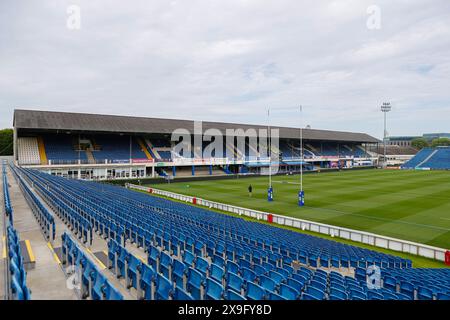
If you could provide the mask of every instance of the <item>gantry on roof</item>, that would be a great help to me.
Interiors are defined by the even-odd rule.
[[[182,128],[194,132],[194,120],[185,120],[154,118],[94,114],[61,112],[29,110],[16,109],[14,112],[14,127],[18,132],[23,131],[58,131],[111,133],[134,134],[170,134],[176,129]],[[306,140],[321,140],[355,142],[364,143],[377,143],[379,140],[365,133],[360,133],[336,131],[312,129],[303,129],[303,138]],[[220,130],[224,135],[226,129],[253,129],[257,130],[262,129],[267,129],[268,126],[230,123],[214,122],[206,121],[202,123],[203,130],[214,128]],[[279,129],[280,138],[299,139],[299,128],[271,126]]]

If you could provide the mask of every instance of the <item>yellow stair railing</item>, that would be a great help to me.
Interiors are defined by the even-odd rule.
[[[38,142],[38,146],[40,158],[41,164],[44,165],[48,164],[48,160],[46,154],[44,143],[44,141],[42,137],[39,137],[37,138]]]
[[[137,141],[140,146],[142,150],[145,154],[149,160],[152,160],[153,159],[149,152],[147,148],[142,141],[142,139],[138,138],[137,137]]]

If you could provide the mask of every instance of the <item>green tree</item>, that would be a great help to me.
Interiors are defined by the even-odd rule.
[[[11,129],[2,129],[4,130],[0,130],[0,156],[8,156],[13,155],[13,130]]]
[[[419,149],[419,150],[429,146],[429,144],[427,140],[423,138],[416,138],[411,141],[411,144],[414,148]]]
[[[450,146],[450,139],[448,138],[437,138],[433,140],[431,144],[433,146],[431,147],[444,146]]]

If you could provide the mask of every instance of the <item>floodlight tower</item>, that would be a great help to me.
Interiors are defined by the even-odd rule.
[[[387,134],[386,123],[387,113],[391,111],[391,106],[390,102],[383,102],[381,106],[381,111],[383,112],[384,116],[384,133],[383,142],[384,152],[383,167],[385,167],[387,166],[386,153],[386,146]]]

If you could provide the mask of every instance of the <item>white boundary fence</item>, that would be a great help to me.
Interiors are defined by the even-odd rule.
[[[339,227],[301,219],[284,216],[221,203],[207,200],[201,198],[179,194],[154,188],[141,186],[127,183],[126,188],[135,189],[181,201],[192,203],[197,205],[220,210],[261,220],[271,222],[275,224],[288,226],[304,230],[311,231],[331,236],[354,241],[378,247],[425,257],[441,261],[445,261],[446,249],[426,245],[422,244],[361,231]]]

